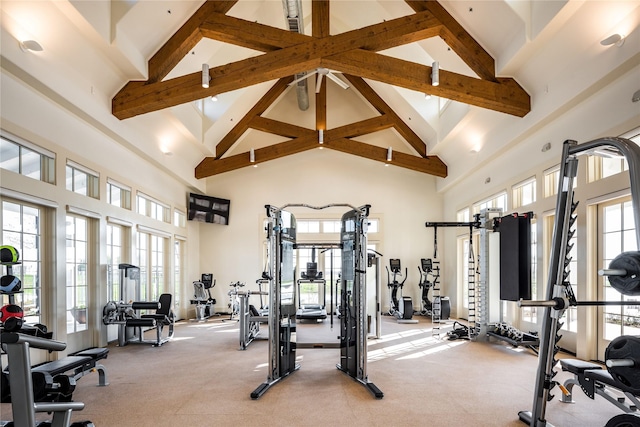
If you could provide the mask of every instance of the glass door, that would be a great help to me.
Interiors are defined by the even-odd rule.
[[[598,207],[598,269],[606,269],[614,258],[623,252],[637,250],[632,202],[630,196],[601,204]],[[621,335],[640,335],[640,301],[639,305],[623,306],[608,306],[600,307],[598,311],[598,358],[604,361],[604,353],[610,341]],[[598,300],[615,301],[636,301],[640,298],[624,296],[610,286],[608,280],[603,277],[598,277]]]

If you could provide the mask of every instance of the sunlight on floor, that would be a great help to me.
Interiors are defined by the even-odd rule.
[[[416,339],[403,343],[385,347],[380,349],[374,350],[368,352],[368,361],[371,362],[388,358],[397,357],[397,360],[416,358],[455,347],[467,341],[451,341],[439,339],[435,337],[430,336]],[[387,340],[404,338],[419,334],[413,334],[402,333],[398,334],[391,334]],[[430,334],[432,330],[417,330],[420,335],[428,333]],[[407,353],[415,353],[408,356]],[[382,339],[388,338],[384,336]]]

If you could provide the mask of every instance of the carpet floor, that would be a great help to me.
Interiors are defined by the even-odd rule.
[[[107,369],[108,387],[97,387],[97,373],[78,379],[74,400],[84,402],[85,410],[73,414],[73,420],[91,420],[98,426],[282,426],[457,426],[525,426],[518,419],[518,411],[531,409],[538,358],[530,349],[513,347],[500,341],[449,341],[444,333],[441,339],[433,338],[430,319],[418,316],[419,324],[399,324],[389,317],[383,317],[381,338],[368,340],[368,377],[384,394],[384,398],[377,400],[360,384],[335,368],[339,358],[339,349],[297,349],[297,358],[302,368],[275,385],[259,400],[251,400],[250,393],[267,378],[268,342],[258,338],[244,351],[239,351],[239,325],[235,322],[224,322],[219,319],[199,323],[186,321],[176,324],[174,339],[158,348],[149,345],[131,344],[121,348],[111,343],[109,357],[103,363]],[[556,398],[547,404],[547,421],[555,426],[600,427],[621,411],[597,395],[594,401],[574,387],[574,405],[560,402],[560,390],[556,387],[553,392]],[[297,342],[320,342],[335,341],[339,331],[338,319],[331,330],[329,319],[317,324],[298,324]],[[1,404],[0,408],[2,420],[12,419],[10,404]],[[562,383],[570,375],[560,371],[555,378]],[[453,326],[449,321],[443,332]]]

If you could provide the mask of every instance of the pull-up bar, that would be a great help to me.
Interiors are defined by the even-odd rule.
[[[470,241],[470,246],[472,243],[473,228],[481,228],[480,214],[474,214],[474,222],[425,222],[425,227],[434,227],[434,259],[437,259],[437,227],[469,227]]]

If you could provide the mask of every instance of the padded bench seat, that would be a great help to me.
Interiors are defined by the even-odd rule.
[[[632,391],[626,386],[613,378],[607,370],[603,369],[601,365],[595,363],[574,359],[560,359],[562,370],[574,374],[574,377],[566,380],[563,385],[568,394],[563,393],[561,401],[565,403],[573,403],[572,394],[573,385],[578,385],[589,398],[594,399],[595,395],[599,395],[622,410],[626,413],[636,412],[640,407],[640,402]]]
[[[77,380],[78,379],[94,370],[98,371],[99,375],[98,386],[104,386],[108,385],[106,378],[106,369],[102,364],[96,363],[100,360],[107,358],[109,350],[106,348],[89,348],[72,354],[64,358],[58,360],[37,365],[32,368],[32,372],[38,372],[53,376],[73,371],[72,377]]]

